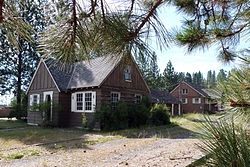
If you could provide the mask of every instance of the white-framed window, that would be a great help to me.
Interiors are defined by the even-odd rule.
[[[124,70],[124,75],[125,81],[131,81],[132,80],[131,73],[132,69],[131,71],[131,65],[127,65]]]
[[[182,105],[183,104],[187,104],[188,102],[187,98],[181,98]]]
[[[120,99],[120,92],[111,92],[111,103],[118,103]]]
[[[181,94],[188,94],[188,89],[181,89]]]
[[[80,92],[72,93],[71,96],[71,111],[74,112],[93,112],[95,111],[96,101],[96,92],[92,91],[87,91],[85,92]]]
[[[137,103],[137,104],[141,102],[142,98],[142,95],[138,94],[135,94],[135,103]]]
[[[83,97],[84,93],[76,93],[76,110],[78,111],[82,111],[83,109]]]
[[[111,104],[113,109],[117,108],[116,107],[118,102],[119,102],[120,98],[120,92],[111,92]]]
[[[89,93],[85,93],[85,111],[92,111],[92,92],[87,92]]]
[[[30,106],[38,105],[40,102],[40,94],[31,94],[30,97]]]
[[[193,104],[200,104],[201,102],[201,98],[193,98],[192,100]]]

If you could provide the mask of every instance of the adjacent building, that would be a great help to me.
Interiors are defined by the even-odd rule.
[[[182,114],[181,111],[181,103],[177,98],[173,96],[167,91],[160,90],[154,89],[150,89],[150,99],[153,104],[166,104],[170,109],[171,115],[174,116],[180,115]]]
[[[216,99],[219,97],[218,92],[206,89],[204,89],[194,84],[183,81],[176,88],[170,92],[170,94],[178,99],[181,103],[182,112],[183,114],[188,113],[212,113],[216,111],[218,111],[218,104]]]

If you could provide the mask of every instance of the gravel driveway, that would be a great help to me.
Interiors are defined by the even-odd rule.
[[[202,154],[197,147],[199,140],[195,139],[176,139],[156,138],[130,139],[124,138],[126,139],[121,139],[115,140],[101,144],[89,146],[86,148],[65,150],[58,152],[54,154],[42,156],[35,156],[25,159],[5,161],[0,162],[0,166],[13,167],[58,167],[121,167],[125,166],[134,167],[183,167],[187,165],[195,159],[200,158]]]

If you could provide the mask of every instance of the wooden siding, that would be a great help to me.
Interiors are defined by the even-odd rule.
[[[121,98],[129,105],[135,104],[135,94],[139,94],[141,95],[148,96],[149,91],[146,85],[135,64],[132,63],[131,67],[132,69],[132,78],[131,82],[125,81],[124,76],[124,69],[122,64],[118,65],[110,75],[106,79],[100,87],[84,88],[69,90],[66,92],[59,92],[54,82],[50,76],[43,62],[38,69],[37,73],[29,89],[28,96],[32,94],[40,94],[40,103],[43,102],[43,92],[48,91],[53,91],[53,103],[56,105],[53,109],[53,123],[58,126],[82,126],[82,113],[78,112],[71,112],[71,93],[87,91],[96,91],[96,109],[100,108],[102,104],[107,104],[111,103],[111,92],[121,92]],[[30,113],[28,117],[29,123],[34,123],[38,122],[35,116]],[[93,121],[95,113],[85,113],[87,117],[89,122]],[[95,127],[98,128],[98,123]]]
[[[136,67],[136,66],[133,62],[131,65],[131,81],[125,81],[124,74],[124,66],[123,64],[119,64],[114,70],[106,79],[103,83],[102,86],[107,87],[119,88],[126,89],[134,90],[138,90],[149,93],[146,85],[144,81],[143,82],[143,78],[140,74],[140,73]]]
[[[49,91],[53,91],[53,95],[52,100],[54,107],[53,105],[52,114],[52,120],[54,125],[58,125],[58,106],[60,106],[59,101],[59,92],[54,82],[46,68],[44,64],[42,63],[41,63],[35,76],[34,77],[33,81],[30,86],[30,88],[27,95],[28,95],[28,104],[30,104],[30,95],[35,94],[39,94],[40,96],[40,100],[39,102],[40,104],[44,102],[43,100],[44,98],[43,93]],[[41,121],[35,117],[32,116],[35,114],[32,114],[28,113],[28,123],[32,123],[39,124],[41,123]]]
[[[36,90],[54,90],[56,89],[58,91],[56,86],[48,71],[45,66],[44,63],[41,63],[35,76],[34,77],[33,82],[31,83],[29,91]]]
[[[204,113],[205,109],[205,98],[200,94],[192,88],[186,84],[184,83],[182,83],[170,94],[179,99],[186,98],[187,98],[187,104],[181,104],[182,106],[182,113]],[[193,104],[192,99],[194,98],[201,98],[201,103],[199,104]],[[187,89],[188,91],[188,93],[187,94],[183,94],[179,91],[183,89]]]
[[[139,94],[143,96],[147,96],[147,93],[145,91],[132,89],[119,88],[111,87],[104,87],[104,85],[101,89],[101,98],[102,104],[110,104],[111,102],[111,93],[114,92],[119,92],[120,94],[120,98],[122,101],[123,99],[125,103],[129,105],[135,104],[135,94]]]
[[[60,93],[59,102],[61,105],[59,113],[59,117],[60,126],[74,126],[74,127],[78,126],[82,126],[82,113],[85,113],[88,119],[88,123],[89,122],[93,121],[95,113],[76,112],[71,112],[71,93],[89,91],[95,91],[96,93],[96,109],[99,109],[101,105],[101,90],[98,88],[85,88],[81,89],[78,89],[70,91],[71,92]]]

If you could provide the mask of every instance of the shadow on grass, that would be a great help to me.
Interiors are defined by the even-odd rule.
[[[26,122],[21,120],[0,120],[0,130],[2,129],[6,129],[17,128],[26,127],[28,126]]]
[[[39,127],[25,127],[27,128],[20,129],[16,129],[4,131],[1,131],[0,136],[0,151],[6,151],[10,150],[23,148],[33,146],[37,146],[44,147],[48,150],[57,151],[55,150],[66,149],[75,149],[80,148],[89,149],[87,145],[88,145],[94,142],[87,139],[87,137],[80,135],[61,132],[55,129],[47,129]]]
[[[154,137],[159,138],[165,138],[178,139],[191,138],[195,137],[194,132],[182,127],[172,123],[173,124],[162,126],[144,127],[132,129],[128,129],[115,131],[109,132],[110,135],[119,135],[128,138],[150,138]]]

